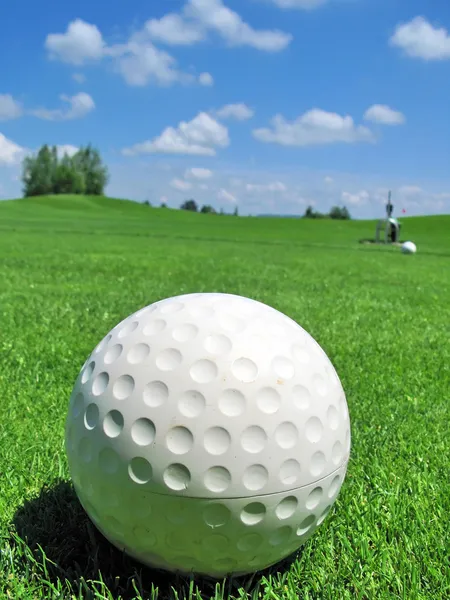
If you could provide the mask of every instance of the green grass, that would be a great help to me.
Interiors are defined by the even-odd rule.
[[[344,222],[222,217],[148,208],[125,201],[66,197],[0,202],[0,599],[65,598],[254,598],[272,600],[444,599],[450,597],[449,548],[450,486],[449,482],[450,300],[450,216],[403,219],[402,238],[417,242],[418,254],[404,257],[397,248],[366,246],[357,241],[374,235],[375,222]],[[124,557],[96,533],[78,504],[70,484],[64,448],[64,424],[71,388],[84,361],[100,338],[129,313],[160,298],[195,291],[214,291],[240,294],[264,301],[294,318],[318,340],[333,362],[346,391],[352,426],[352,452],[347,477],[331,514],[295,559],[253,577],[217,583],[172,576],[147,569]]]

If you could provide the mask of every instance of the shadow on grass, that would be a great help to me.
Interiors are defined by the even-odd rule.
[[[124,600],[129,600],[140,596],[154,599],[173,598],[229,598],[232,594],[242,598],[244,590],[251,598],[258,598],[260,588],[270,576],[288,570],[297,557],[297,552],[276,565],[264,571],[246,577],[231,577],[221,581],[204,577],[188,576],[145,567],[117,549],[105,539],[88,518],[79,501],[71,484],[62,480],[51,487],[44,486],[37,497],[28,501],[15,512],[13,523],[18,538],[14,543],[23,547],[18,550],[24,561],[30,563],[30,554],[41,575],[42,582],[61,590],[68,587],[82,598],[99,598],[98,592],[105,594],[109,591],[113,598],[119,597]],[[29,563],[24,567],[29,571]]]

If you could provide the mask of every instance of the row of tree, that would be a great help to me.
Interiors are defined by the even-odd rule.
[[[325,219],[350,220],[351,218],[349,211],[346,207],[333,206],[329,212],[330,213],[321,213],[313,209],[312,206],[308,206],[302,218],[317,219]]]
[[[217,211],[210,205],[203,205],[200,209],[195,200],[189,199],[182,203],[179,209],[194,212],[198,212],[206,214],[217,214]],[[233,213],[234,216],[238,216],[238,207],[236,206]],[[224,212],[221,208],[219,214],[224,214]]]
[[[23,162],[22,181],[24,185],[24,197],[43,195],[60,194],[72,194],[103,195],[109,178],[107,168],[103,163],[98,151],[90,146],[82,147],[74,154],[70,156],[66,153],[59,157],[57,146],[50,147],[44,144],[35,155],[26,157]]]
[[[313,210],[312,206],[308,206],[302,218],[319,219],[326,219],[324,218],[343,220],[350,220],[351,218],[349,211],[345,206],[343,207],[336,206],[332,207],[329,213],[322,213]],[[200,209],[194,199],[189,199],[182,203],[179,209],[188,211],[215,214],[218,212],[210,205],[203,205]],[[234,216],[238,216],[238,208],[236,207],[233,213]],[[224,214],[222,209],[219,214]]]

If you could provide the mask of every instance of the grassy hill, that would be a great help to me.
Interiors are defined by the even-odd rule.
[[[98,235],[105,233],[115,233],[123,235],[158,237],[210,239],[225,242],[253,242],[285,244],[300,246],[309,245],[345,246],[357,244],[360,239],[374,238],[376,220],[345,221],[290,219],[263,217],[244,217],[236,218],[230,215],[209,215],[197,214],[186,211],[155,208],[125,200],[101,197],[75,196],[51,196],[0,202],[0,228],[28,230],[47,228],[54,230],[70,232],[74,234],[94,232]],[[420,253],[447,253],[450,227],[450,215],[424,217],[402,218],[402,239],[412,239],[420,248]],[[397,249],[383,248],[392,251]]]
[[[448,559],[450,488],[448,473],[448,439],[450,372],[450,216],[402,219],[402,237],[417,242],[418,254],[403,256],[398,248],[360,245],[357,240],[374,236],[375,221],[340,222],[202,215],[148,207],[122,200],[70,196],[0,202],[0,598],[77,598],[161,600],[169,598],[263,600],[384,600],[398,598],[417,600],[450,598]],[[352,426],[352,447],[347,477],[330,514],[298,555],[266,572],[216,588],[210,581],[184,579],[144,569],[111,547],[89,523],[71,488],[64,446],[64,427],[70,394],[79,370],[98,342],[123,318],[158,299],[184,293],[204,291],[236,293],[266,302],[295,319],[321,344],[336,368],[346,394]],[[299,525],[294,515],[282,530],[294,539]]]

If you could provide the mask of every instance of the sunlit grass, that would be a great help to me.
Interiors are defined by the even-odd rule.
[[[115,201],[91,199],[53,198],[0,204],[0,598],[174,598],[351,599],[442,599],[450,597],[449,552],[450,487],[449,483],[450,293],[450,217],[403,219],[402,238],[417,242],[418,255],[403,257],[398,248],[362,246],[359,239],[374,235],[374,222],[339,223],[194,215]],[[217,583],[171,576],[141,567],[112,548],[94,529],[82,511],[70,485],[63,442],[68,397],[81,365],[100,338],[129,313],[160,298],[195,291],[215,291],[242,294],[265,302],[293,317],[317,339],[334,363],[346,391],[352,426],[352,452],[347,477],[333,511],[295,560],[250,578]]]

